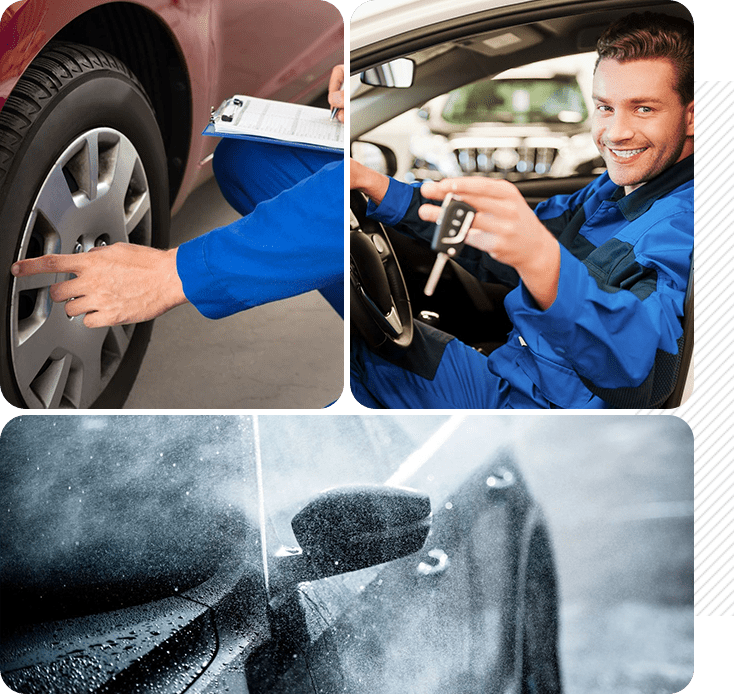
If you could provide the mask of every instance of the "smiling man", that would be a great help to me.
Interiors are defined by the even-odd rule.
[[[672,59],[624,59],[624,53],[612,46],[602,52],[594,74],[593,97],[595,108],[592,131],[595,142],[606,164],[609,177],[629,194],[646,182],[661,174],[672,165],[693,154],[693,134],[694,118],[693,95],[687,88],[679,87],[682,79]]]
[[[440,201],[449,191],[459,195],[478,210],[459,263],[480,279],[513,286],[504,303],[514,327],[506,344],[486,357],[451,337],[417,323],[417,345],[393,364],[371,353],[359,340],[352,340],[352,389],[357,400],[370,407],[444,408],[557,407],[561,408],[658,407],[672,387],[682,336],[681,320],[693,246],[693,27],[689,22],[659,14],[632,14],[611,25],[599,39],[593,90],[595,109],[591,131],[608,171],[574,195],[552,197],[531,211],[516,186],[504,181],[473,177],[424,184],[420,190],[384,177],[352,161],[351,184],[372,199],[367,214],[419,239],[430,241],[439,208],[428,201]]]

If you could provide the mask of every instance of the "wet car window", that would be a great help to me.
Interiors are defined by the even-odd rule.
[[[389,482],[391,477],[408,456],[423,445],[449,418],[444,416],[402,416],[387,418],[347,416],[343,417],[269,417],[259,419],[262,465],[263,487],[266,506],[280,542],[286,545],[295,543],[290,524],[293,514],[318,493],[331,487],[353,484],[383,484]]]
[[[22,417],[9,422],[0,438],[0,462],[4,484],[0,493],[2,550],[1,560],[3,627],[81,616],[179,595],[209,579],[231,556],[257,544],[257,489],[253,461],[251,421],[247,418],[221,417],[83,417]]]

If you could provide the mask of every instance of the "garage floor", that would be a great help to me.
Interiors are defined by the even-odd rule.
[[[151,341],[137,380],[124,409],[172,408],[201,409],[248,408],[322,408],[337,399],[342,392],[344,380],[344,323],[317,292],[255,308],[227,318],[215,321],[204,318],[190,305],[179,307],[156,320]],[[189,239],[237,219],[238,214],[224,201],[213,178],[194,192],[172,221],[171,245],[179,245]]]

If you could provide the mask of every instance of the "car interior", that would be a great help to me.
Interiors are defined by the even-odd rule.
[[[626,1],[582,3],[552,7],[533,2],[529,9],[505,8],[503,13],[496,10],[421,29],[395,39],[352,51],[351,136],[353,157],[392,176],[397,170],[397,159],[391,145],[371,139],[374,129],[442,94],[509,69],[561,56],[594,51],[598,36],[612,21],[630,12],[656,11],[689,18],[682,4],[666,2],[630,2]],[[364,217],[364,202],[352,192],[352,232],[361,229],[369,236],[379,235],[387,240],[379,254],[404,332],[408,333],[409,314],[453,335],[486,354],[503,344],[510,327],[502,302],[509,289],[503,284],[482,283],[451,260],[447,263],[434,295],[425,297],[423,289],[435,259],[435,253],[411,239]],[[361,336],[373,350],[386,355],[405,348],[411,337],[378,325],[373,308],[364,300],[364,295],[384,295],[376,304],[386,304],[384,279],[376,283],[367,267],[375,268],[375,254],[365,264],[363,247],[356,251],[352,247],[352,330]],[[674,407],[681,403],[684,391],[691,388],[687,378],[692,354],[693,272],[691,268],[678,360],[666,373],[661,373],[657,391],[662,393],[650,407]],[[574,175],[559,177],[531,177],[514,181],[532,207],[552,195],[572,193],[589,183],[599,172],[581,168]],[[411,84],[403,88],[374,86],[378,79],[367,77],[373,84],[366,84],[358,77],[367,70],[407,56],[414,64]],[[369,143],[369,158],[361,159],[363,143]]]

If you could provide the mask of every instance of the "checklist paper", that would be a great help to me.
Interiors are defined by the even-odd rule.
[[[240,95],[236,95],[224,101],[218,109],[212,112],[210,122],[203,134],[208,135],[275,141],[319,149],[344,150],[344,125],[337,120],[330,120],[331,110]]]

